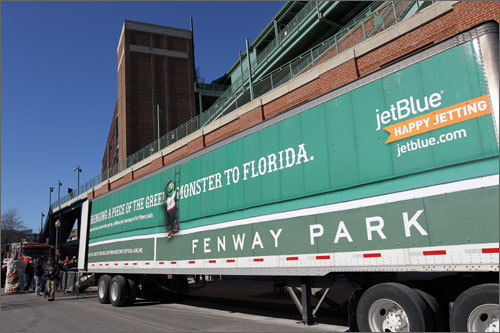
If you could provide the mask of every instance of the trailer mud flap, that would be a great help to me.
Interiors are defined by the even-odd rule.
[[[362,289],[356,289],[352,294],[349,300],[348,307],[348,315],[349,331],[352,332],[359,332],[359,329],[357,323],[357,318],[356,313],[359,300],[364,290]]]

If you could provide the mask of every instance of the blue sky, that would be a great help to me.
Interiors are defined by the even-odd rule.
[[[47,213],[49,202],[49,186],[55,186],[52,201],[57,200],[57,180],[62,180],[61,196],[67,193],[67,187],[76,188],[77,174],[72,169],[78,165],[83,169],[79,183],[83,183],[100,173],[101,161],[117,95],[116,78],[116,48],[124,19],[188,29],[191,16],[194,22],[195,61],[207,83],[223,75],[238,58],[238,52],[245,49],[245,37],[251,41],[257,36],[282,6],[283,2],[52,2],[9,2],[1,1],[1,211],[16,207],[27,227],[39,232],[41,212]]]

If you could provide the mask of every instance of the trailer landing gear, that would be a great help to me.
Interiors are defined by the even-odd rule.
[[[314,323],[312,311],[312,307],[310,299],[311,295],[311,290],[310,285],[306,284],[301,284],[301,302],[295,292],[294,288],[290,286],[286,286],[288,292],[302,316],[302,322],[306,325],[313,325]]]
[[[302,316],[302,322],[306,325],[311,325],[315,324],[314,319],[316,313],[323,302],[326,296],[330,290],[330,287],[322,289],[322,294],[314,310],[311,301],[311,287],[310,283],[306,281],[300,284],[301,300],[299,300],[294,287],[287,285],[286,288],[288,292]],[[296,287],[297,291],[300,289]]]

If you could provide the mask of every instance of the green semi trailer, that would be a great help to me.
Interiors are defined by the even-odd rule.
[[[311,322],[310,288],[347,285],[351,288],[342,301],[347,304],[351,328],[363,331],[499,331],[498,281],[499,259],[498,30],[497,23],[487,23],[410,56],[365,77],[288,111],[97,198],[83,204],[80,252],[80,269],[97,275],[99,302],[120,306],[133,303],[137,293],[161,289],[176,293],[186,292],[188,275],[224,275],[281,277],[297,304],[301,305],[294,291],[297,286],[302,289],[302,313],[305,322]],[[170,238],[168,217],[173,211],[179,231]],[[166,185],[171,181],[174,187],[171,193]]]

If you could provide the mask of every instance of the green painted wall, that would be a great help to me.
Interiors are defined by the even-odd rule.
[[[336,212],[233,227],[175,237],[171,239],[163,238],[158,239],[157,248],[157,260],[179,260],[291,254],[324,253],[400,248],[498,242],[498,187],[494,187],[426,198]],[[372,232],[372,240],[368,240],[366,219],[372,217],[381,217],[384,222],[383,233],[386,239],[382,239],[376,231]],[[429,235],[423,235],[414,227],[410,227],[410,236],[406,238],[403,213],[407,212],[409,220],[420,210],[424,211],[415,219]],[[353,242],[346,237],[339,237],[338,242],[334,243],[339,225],[342,220]],[[311,245],[311,225],[323,225],[323,235],[316,237]],[[235,247],[235,240],[244,236],[244,245]],[[218,238],[221,242],[225,238],[226,246],[225,251],[218,247]],[[204,239],[209,239],[207,249],[211,252],[205,252]],[[276,247],[275,238],[281,228],[282,230],[278,237]],[[193,239],[198,240],[193,252]],[[457,223],[457,221],[467,221],[467,223]]]
[[[295,217],[274,221],[230,227],[184,235],[178,235],[170,239],[164,237],[157,240],[157,260],[177,260],[200,259],[293,254],[324,253],[405,248],[498,242],[499,224],[498,204],[499,196],[498,186],[466,191],[349,210],[301,217]],[[120,260],[153,260],[152,239],[119,242],[89,247],[89,262]],[[116,250],[140,248],[143,254],[125,256]],[[382,219],[384,224],[380,234],[375,230],[370,232],[366,221],[371,219],[375,219],[369,224],[376,227]],[[405,229],[405,212],[408,229]],[[415,221],[421,229],[416,226]]]
[[[250,210],[256,215],[265,214],[278,206],[285,207],[287,202],[303,202],[320,198],[327,200],[317,204],[337,203],[336,194],[349,193],[353,197],[363,197],[366,186],[371,186],[371,196],[397,191],[404,178],[408,189],[423,186],[422,177],[413,177],[425,172],[441,174],[431,183],[440,183],[449,179],[456,180],[498,172],[498,150],[491,115],[488,114],[386,144],[389,134],[383,127],[407,121],[487,94],[484,76],[473,42],[468,42],[406,68],[228,144],[214,151],[191,160],[180,167],[181,198],[178,202],[181,228],[223,221],[225,214],[236,214]],[[162,204],[163,192],[168,181],[175,178],[175,171],[171,169],[92,202],[90,233],[91,242],[112,238],[141,234],[146,230],[164,231],[165,219],[164,208]],[[397,115],[398,104],[402,115],[406,112],[405,105],[416,104],[418,100],[423,111],[403,117]],[[419,149],[419,141],[438,140],[443,135],[451,135],[453,139]],[[490,159],[494,162],[487,168],[477,172],[476,166]]]
[[[88,262],[100,262],[110,260],[115,260],[119,261],[126,260],[137,261],[148,260],[152,260],[154,255],[154,239],[139,239],[137,240],[128,240],[130,241],[116,243],[99,245],[89,248]]]

